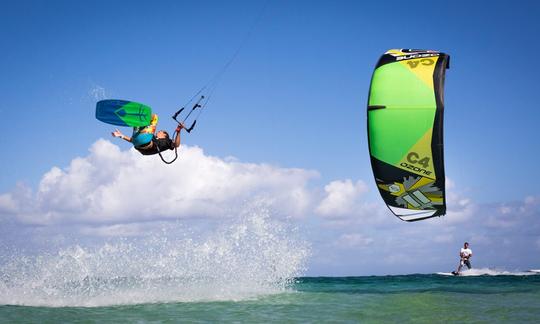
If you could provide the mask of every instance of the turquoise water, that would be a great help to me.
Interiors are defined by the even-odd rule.
[[[99,293],[109,292],[120,297],[127,305],[86,307],[8,306],[0,306],[0,322],[29,322],[52,323],[66,322],[81,323],[102,322],[119,323],[226,322],[283,322],[312,323],[326,322],[341,323],[368,322],[407,323],[465,322],[470,323],[535,323],[540,319],[540,275],[511,275],[450,277],[434,275],[411,275],[395,276],[298,278],[288,287],[276,292],[265,292],[243,297],[237,294],[227,300],[226,294],[214,301],[197,299],[193,301],[138,303],[136,294],[129,300],[131,292],[122,288],[126,283],[105,284],[107,288]],[[166,284],[166,279],[161,279],[160,284]],[[28,304],[33,299],[27,299]]]

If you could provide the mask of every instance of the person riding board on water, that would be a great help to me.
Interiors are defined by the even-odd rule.
[[[181,139],[180,134],[181,130],[185,128],[182,122],[176,127],[176,134],[174,141],[170,139],[169,134],[163,130],[158,131],[154,136],[158,119],[157,114],[153,114],[151,120],[150,125],[141,127],[134,127],[132,136],[130,137],[123,135],[117,128],[112,134],[112,136],[121,138],[133,144],[134,148],[144,155],[150,155],[157,154],[168,149],[173,150],[179,147]]]
[[[458,270],[452,273],[455,274],[460,274],[461,270],[464,265],[469,269],[473,268],[471,266],[470,259],[472,256],[472,251],[469,247],[469,243],[465,241],[463,249],[461,247],[460,254],[460,263],[457,269]]]

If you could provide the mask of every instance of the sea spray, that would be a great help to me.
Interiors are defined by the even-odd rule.
[[[207,229],[205,236],[199,231],[194,231],[179,223],[169,224],[149,233],[144,237],[111,239],[97,246],[84,246],[77,244],[62,248],[53,253],[45,253],[35,256],[11,255],[9,261],[0,266],[0,304],[8,305],[55,306],[98,306],[170,302],[244,300],[285,291],[289,288],[294,278],[302,274],[309,254],[309,244],[299,238],[295,229],[286,223],[273,219],[266,208],[255,207],[211,229]]]
[[[105,88],[99,85],[92,83],[91,87],[88,91],[88,95],[90,99],[91,100],[96,101],[103,100],[108,98],[107,92],[106,92]]]
[[[460,272],[460,276],[523,276],[534,275],[537,273],[530,271],[522,271],[516,270],[512,271],[500,269],[480,268],[473,268],[471,269],[467,269]]]

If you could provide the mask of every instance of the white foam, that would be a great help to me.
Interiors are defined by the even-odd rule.
[[[259,210],[245,215],[236,220],[213,231],[202,240],[189,234],[179,238],[160,231],[141,241],[118,239],[94,248],[77,245],[62,249],[54,253],[28,257],[21,255],[11,255],[11,261],[0,267],[0,305],[61,306],[100,306],[165,302],[180,302],[253,299],[259,296],[286,291],[294,278],[302,274],[309,251],[308,244],[295,238],[294,230],[271,219],[268,212]]]
[[[459,276],[498,276],[502,275],[509,276],[520,276],[533,275],[536,273],[531,270],[527,271],[510,271],[497,269],[483,268],[474,268],[472,269],[462,270]],[[445,273],[441,272],[436,274],[445,275],[452,275],[452,273]]]

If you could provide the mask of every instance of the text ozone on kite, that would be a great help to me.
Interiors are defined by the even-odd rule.
[[[449,67],[449,55],[438,51],[407,49],[392,49],[382,55],[376,66],[372,77],[367,108],[368,140],[372,169],[379,192],[389,209],[400,219],[406,221],[416,221],[446,214],[445,183],[443,152],[443,123],[445,70]]]

